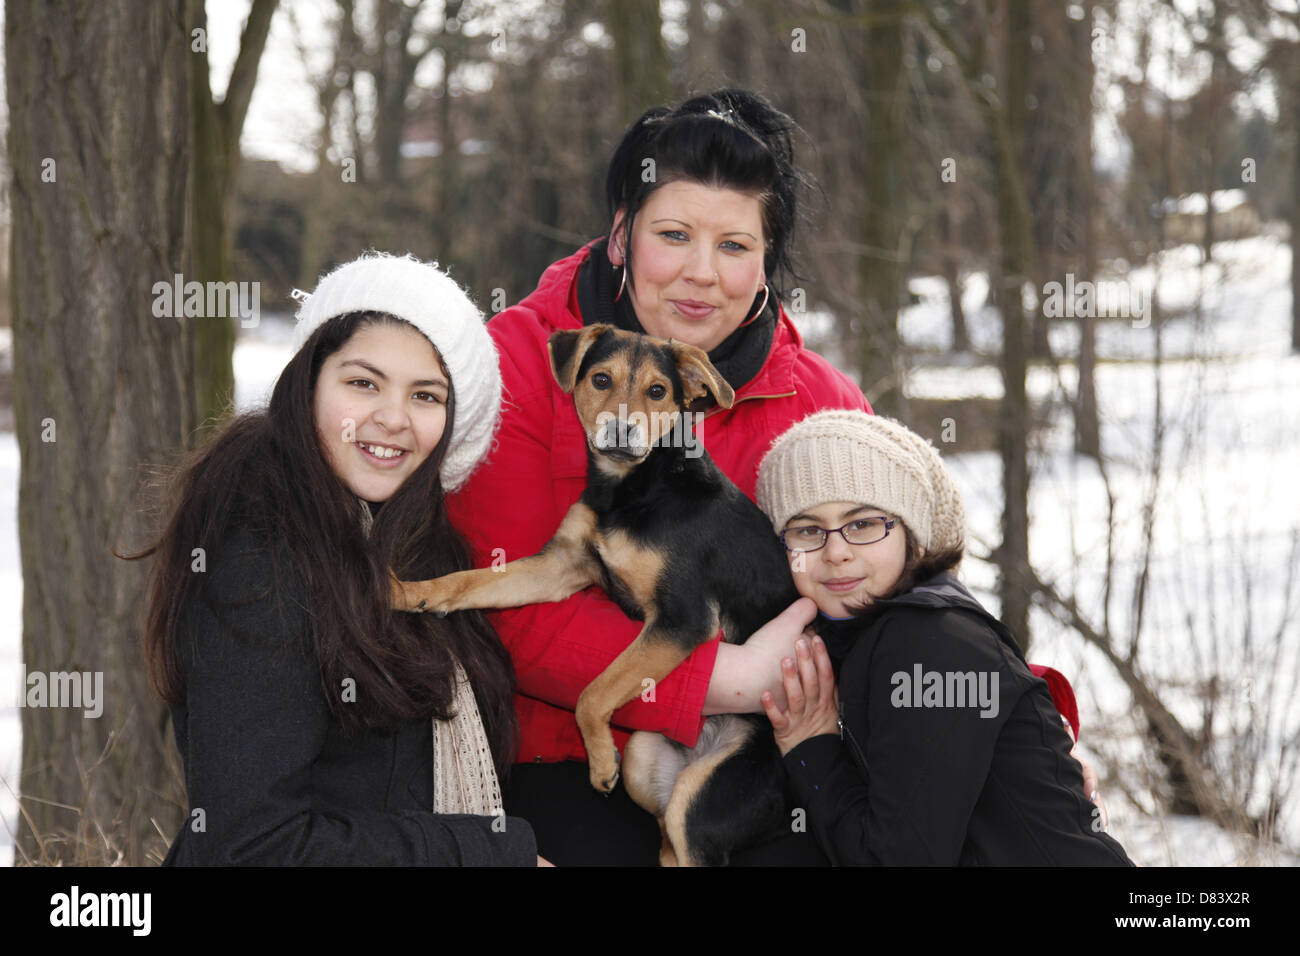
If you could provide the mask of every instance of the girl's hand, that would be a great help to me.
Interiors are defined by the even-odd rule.
[[[782,757],[799,744],[813,736],[838,732],[838,696],[831,663],[823,641],[813,636],[810,650],[808,638],[796,641],[797,661],[787,658],[782,661],[782,670],[787,706],[782,710],[771,693],[765,691],[762,696],[764,709],[773,726],[775,739]]]

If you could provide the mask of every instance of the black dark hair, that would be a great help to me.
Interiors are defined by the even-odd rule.
[[[514,675],[509,654],[481,612],[461,612],[445,619],[395,612],[389,606],[389,568],[406,580],[422,580],[473,567],[468,545],[448,520],[439,469],[451,443],[456,383],[450,380],[446,426],[437,447],[378,510],[368,535],[362,532],[362,503],[335,474],[319,441],[314,412],[315,388],[323,363],[365,326],[408,322],[383,313],[350,313],[322,323],[290,361],[275,384],[269,407],[235,417],[187,460],[171,478],[162,534],[153,547],[131,558],[154,556],[143,644],[151,682],[161,699],[174,704],[185,700],[186,676],[180,653],[181,624],[187,603],[198,598],[189,558],[196,541],[210,550],[240,526],[281,547],[290,570],[305,587],[322,686],[333,714],[348,731],[389,728],[413,719],[452,716],[457,660],[469,675],[499,773],[507,772],[515,749]],[[343,703],[336,690],[344,678],[354,678],[359,691],[354,702]],[[276,580],[267,587],[279,600],[280,581],[289,577],[277,564]]]
[[[764,262],[767,278],[778,298],[782,295],[786,280],[796,278],[791,257],[799,194],[810,180],[794,166],[792,136],[797,126],[788,116],[771,106],[763,96],[746,90],[726,89],[692,97],[674,108],[660,106],[649,109],[629,127],[611,159],[606,178],[606,198],[612,231],[614,216],[623,210],[622,238],[625,257],[630,265],[632,224],[638,211],[655,190],[674,181],[689,181],[754,195],[761,201],[766,245]]]

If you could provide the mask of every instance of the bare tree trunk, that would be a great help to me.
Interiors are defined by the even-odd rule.
[[[899,207],[906,199],[900,172],[904,104],[900,93],[903,77],[903,4],[898,0],[874,0],[867,26],[867,94],[869,105],[871,143],[867,151],[866,198],[862,235],[866,250],[859,271],[862,324],[857,337],[858,366],[864,391],[876,411],[896,417],[901,413],[902,384],[898,379],[900,342],[897,329],[901,266],[901,226],[907,215]]]
[[[338,0],[338,26],[331,64],[325,73],[314,80],[322,125],[321,135],[317,148],[317,196],[322,200],[341,183],[340,172],[330,161],[328,154],[332,141],[331,130],[332,120],[340,95],[350,84],[355,67],[358,44],[353,21],[354,0]],[[314,288],[316,280],[322,270],[325,244],[323,233],[329,218],[325,202],[311,202],[303,206],[303,225],[298,284],[304,289]],[[287,9],[295,32],[301,42],[301,32],[291,6]],[[308,63],[307,52],[300,42],[299,47],[304,70]],[[346,83],[335,82],[339,75],[348,78]]]
[[[1022,286],[1034,273],[1034,238],[1024,174],[1024,149],[1026,125],[1026,97],[1030,52],[1030,5],[1014,1],[1004,4],[999,16],[1004,23],[1003,59],[1007,62],[1005,92],[992,90],[988,83],[988,40],[996,28],[985,0],[973,5],[974,22],[962,33],[932,8],[921,7],[929,26],[959,62],[967,90],[978,105],[983,124],[994,147],[994,166],[1000,251],[996,296],[1003,323],[1003,353],[1000,365],[1004,392],[998,426],[998,443],[1002,466],[1004,505],[1001,523],[1002,540],[993,555],[999,570],[1001,618],[1027,652],[1031,637],[1028,624],[1030,599],[1035,585],[1028,558],[1028,436],[1031,424],[1026,386],[1028,327],[1023,307]]]
[[[406,98],[419,63],[428,51],[427,47],[414,54],[409,48],[415,35],[414,22],[423,4],[423,0],[410,5],[400,0],[379,0],[376,35],[378,50],[373,71],[376,91],[375,140],[378,181],[388,186],[398,185],[401,181],[401,149],[407,117]],[[455,14],[447,9],[446,16],[451,19]]]
[[[36,0],[9,0],[4,22],[13,194],[12,284],[15,426],[21,454],[19,526],[23,583],[23,661],[28,678],[60,672],[85,674],[80,688],[92,694],[99,674],[99,716],[83,696],[80,706],[37,706],[24,686],[21,820],[17,842],[19,858],[82,863],[142,863],[163,846],[153,822],[170,834],[179,825],[184,806],[164,709],[149,690],[138,647],[145,567],[116,560],[109,549],[137,547],[146,533],[138,499],[142,467],[185,445],[196,423],[192,323],[154,315],[155,285],[183,271],[190,169],[189,28],[185,1],[122,4],[75,0],[53,5]]]
[[[706,17],[705,10],[706,0],[689,0],[687,17],[688,44],[686,54],[686,84],[689,89],[699,83],[705,71],[709,67],[708,54],[709,46],[706,36]]]
[[[962,300],[962,291],[957,260],[955,252],[957,242],[952,210],[953,201],[950,197],[940,218],[942,250],[941,255],[943,275],[949,291],[951,328],[952,328],[952,351],[964,353],[970,351],[970,344]]]
[[[371,181],[370,162],[366,149],[366,143],[361,133],[361,112],[357,87],[358,69],[351,69],[349,76],[349,105],[350,109],[349,126],[351,141],[352,158],[355,165],[354,169],[357,183],[367,183]]]
[[[1290,94],[1293,113],[1293,125],[1295,142],[1292,149],[1293,175],[1290,223],[1292,309],[1293,322],[1292,329],[1292,351],[1300,354],[1300,47],[1292,53],[1293,71],[1297,81]]]
[[[669,61],[663,40],[659,0],[612,0],[609,5],[608,24],[614,42],[615,96],[620,122],[629,123],[649,107],[667,102],[670,98]]]
[[[1030,643],[1029,618],[1030,595],[1028,539],[1028,436],[1031,424],[1026,385],[1027,361],[1027,325],[1021,293],[1022,284],[1033,274],[1033,231],[1023,174],[1023,163],[1026,123],[1026,95],[1030,54],[1030,11],[1027,4],[1013,2],[1006,4],[1007,77],[1005,101],[1001,109],[986,99],[986,113],[996,142],[998,209],[1001,255],[999,304],[1003,325],[1003,353],[1001,367],[1004,388],[1003,409],[999,424],[999,448],[1002,460],[1004,507],[1001,524],[1002,540],[997,552],[1002,620],[1027,651]]]
[[[189,56],[191,111],[193,127],[193,249],[187,280],[226,282],[229,278],[229,233],[235,181],[240,159],[239,140],[256,77],[257,69],[278,0],[254,0],[241,38],[240,49],[223,100],[215,104],[210,91],[207,49],[193,50]],[[195,339],[195,380],[198,393],[199,423],[206,430],[226,416],[234,403],[233,353],[236,335],[233,318],[208,316],[198,323]],[[188,0],[189,29],[206,29],[206,14],[202,0]]]
[[[1096,273],[1096,241],[1093,206],[1095,188],[1092,161],[1092,91],[1095,75],[1091,37],[1092,7],[1089,3],[1083,18],[1071,28],[1076,62],[1079,72],[1073,92],[1076,106],[1074,127],[1078,190],[1078,214],[1081,219],[1082,279],[1091,281]],[[1084,310],[1085,314],[1079,317],[1080,331],[1077,396],[1074,409],[1076,453],[1101,461],[1100,429],[1095,380],[1096,356],[1096,317],[1093,310]]]
[[[444,262],[452,256],[453,240],[457,233],[458,219],[454,211],[460,187],[460,155],[453,122],[453,99],[451,93],[450,78],[459,61],[462,33],[452,34],[444,31],[439,44],[443,55],[442,97],[439,103],[438,127],[441,150],[436,167],[435,188],[438,192],[433,227],[437,254]],[[446,18],[458,17],[462,6],[461,0],[447,0],[444,13]]]
[[[1228,65],[1224,32],[1224,16],[1219,0],[1211,0],[1211,20],[1208,27],[1209,39],[1211,47],[1211,71],[1208,94],[1209,113],[1205,125],[1206,140],[1205,199],[1206,203],[1203,245],[1203,262],[1212,261],[1212,247],[1216,240],[1215,211],[1213,207],[1213,196],[1217,183],[1217,166],[1219,154],[1220,125],[1227,106]]]

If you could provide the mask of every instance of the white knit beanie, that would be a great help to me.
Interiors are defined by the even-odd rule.
[[[815,413],[794,425],[776,439],[760,464],[757,486],[757,502],[779,532],[792,516],[808,508],[835,501],[869,504],[901,518],[925,552],[965,548],[965,515],[960,496],[936,450],[927,441],[895,420],[851,410],[829,410]]]
[[[330,319],[352,312],[383,312],[405,320],[422,332],[438,351],[452,381],[455,402],[451,444],[439,470],[445,492],[459,489],[490,449],[500,417],[502,386],[495,344],[486,330],[484,317],[461,288],[434,263],[424,263],[412,257],[372,252],[341,266],[320,280],[316,289],[299,308],[293,342],[296,353],[318,327]]]

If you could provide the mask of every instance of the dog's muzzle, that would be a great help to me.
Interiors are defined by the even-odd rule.
[[[603,456],[618,461],[632,461],[642,459],[648,454],[650,447],[644,430],[639,424],[620,418],[610,418],[597,427],[591,438],[593,449]]]

